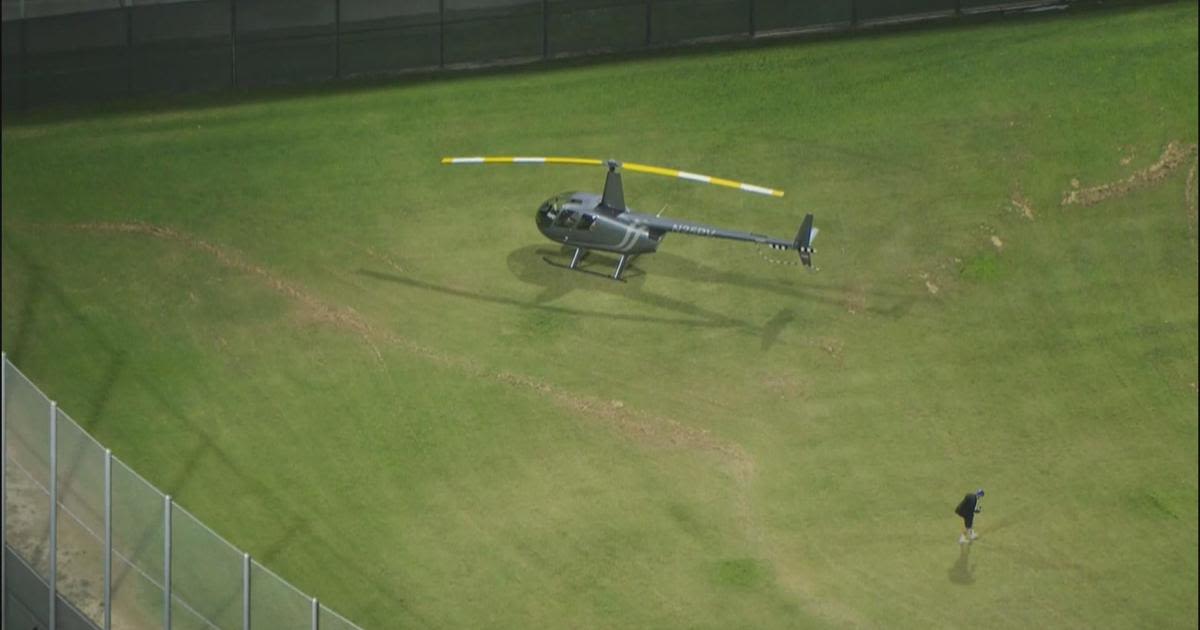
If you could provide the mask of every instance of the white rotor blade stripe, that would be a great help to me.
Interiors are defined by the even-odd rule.
[[[673,169],[633,163],[625,163],[622,167],[630,171],[674,177],[705,183],[738,189],[748,192],[778,197],[782,197],[784,193],[782,191],[741,182]]]
[[[447,164],[566,164],[591,165],[602,165],[603,161],[597,159],[562,157],[538,157],[524,156],[516,157],[504,156],[500,157],[488,156],[481,156],[477,157],[443,157],[440,163]]]
[[[739,185],[742,190],[750,192],[767,195],[775,195],[775,191],[771,189],[750,184],[743,183]]]

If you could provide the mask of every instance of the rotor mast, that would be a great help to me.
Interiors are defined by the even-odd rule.
[[[615,215],[623,213],[627,210],[624,200],[622,181],[620,171],[621,164],[615,160],[610,159],[605,162],[608,169],[600,206]]]

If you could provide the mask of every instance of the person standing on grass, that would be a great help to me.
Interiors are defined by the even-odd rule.
[[[980,513],[982,509],[979,505],[979,500],[985,495],[984,490],[981,488],[972,493],[968,493],[958,505],[954,512],[964,520],[964,532],[960,535],[959,544],[967,543],[978,538],[978,536],[973,529],[973,522],[975,514]]]

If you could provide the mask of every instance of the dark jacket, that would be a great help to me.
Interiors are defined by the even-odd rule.
[[[970,493],[965,496],[955,509],[955,513],[962,518],[966,518],[975,513],[978,500],[978,496],[974,493]]]

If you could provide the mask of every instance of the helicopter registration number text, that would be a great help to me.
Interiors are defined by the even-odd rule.
[[[677,224],[672,224],[672,231],[706,236],[715,234],[716,230],[709,228],[697,226]]]

